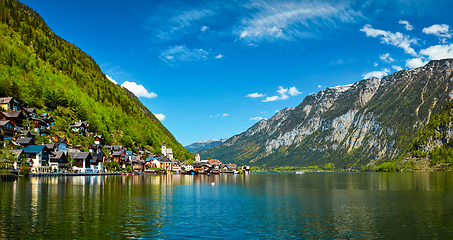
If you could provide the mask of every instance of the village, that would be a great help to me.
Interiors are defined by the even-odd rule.
[[[236,164],[225,164],[215,159],[201,160],[198,148],[194,161],[188,160],[182,162],[174,158],[173,150],[167,147],[165,141],[162,143],[161,154],[156,154],[143,149],[138,149],[138,153],[120,145],[104,145],[103,136],[88,131],[89,123],[85,121],[76,121],[69,124],[68,129],[75,133],[92,138],[95,142],[87,146],[69,144],[68,138],[52,135],[50,129],[54,128],[54,120],[49,113],[38,115],[35,108],[30,108],[23,103],[19,103],[11,97],[2,97],[0,101],[0,139],[5,152],[1,155],[6,159],[3,169],[9,169],[11,173],[18,174],[23,167],[27,165],[30,175],[56,175],[71,174],[75,175],[104,174],[120,174],[127,175],[148,173],[159,174],[210,174],[231,173],[236,174],[241,173],[248,174],[250,169],[247,165],[238,168]],[[47,136],[48,142],[36,142],[36,136]],[[23,127],[25,121],[29,126],[26,131]]]

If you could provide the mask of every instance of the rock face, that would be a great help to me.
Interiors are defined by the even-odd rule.
[[[286,108],[280,111],[268,120],[261,120],[245,132],[232,137],[223,143],[202,153],[202,157],[210,157],[240,164],[246,164],[270,166],[296,165],[303,166],[323,164],[330,162],[335,163],[339,167],[347,167],[364,166],[390,160],[398,156],[405,150],[413,134],[426,124],[432,114],[436,114],[453,96],[452,72],[453,62],[452,58],[438,61],[432,61],[425,66],[420,68],[400,71],[381,79],[375,78],[360,81],[351,85],[328,88],[317,93],[307,96],[300,105],[294,108]]]
[[[203,141],[198,142],[199,151],[203,151],[216,146],[226,141],[228,139],[213,139],[209,140]],[[194,143],[184,147],[191,152],[189,153],[196,154],[197,150],[197,143]]]

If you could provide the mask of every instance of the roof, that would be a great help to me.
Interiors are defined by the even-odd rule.
[[[58,159],[59,159],[63,157],[64,156],[66,156],[67,152],[68,151],[59,151],[55,153],[55,157],[52,157]]]
[[[11,149],[13,150],[8,150],[11,152],[15,155],[16,159],[19,159],[20,155],[25,151],[22,149]]]
[[[89,159],[87,158],[91,159],[91,154],[88,152],[70,152],[69,155],[75,160],[80,160]]]
[[[2,127],[7,124],[9,123],[14,126],[14,124],[9,121],[11,120],[8,120],[4,121],[0,121],[0,126]]]
[[[56,145],[54,144],[45,144],[47,148],[52,149],[56,147]]]
[[[102,138],[102,135],[95,135],[94,138]]]
[[[36,114],[35,108],[23,108],[25,112],[26,111],[27,113],[31,113],[35,112]]]
[[[33,142],[33,138],[27,137],[23,138],[18,138],[16,141],[17,143],[22,144],[31,144],[29,143]]]
[[[27,147],[22,148],[24,151],[24,153],[38,153],[44,150],[48,150],[46,146],[44,145],[30,145]]]
[[[98,152],[100,153],[94,153],[92,156],[91,163],[95,163],[94,164],[103,160],[104,155],[105,156],[103,152]]]
[[[86,127],[87,126],[87,122],[80,121],[76,121],[78,122],[70,123],[70,128],[82,127],[82,126]]]
[[[126,151],[126,154],[130,156],[134,155],[133,154],[133,151]]]
[[[5,111],[7,112],[2,112],[4,113],[6,117],[13,118],[17,118],[22,114],[23,117],[22,111]]]
[[[0,104],[3,104],[11,102],[13,98],[11,97],[3,97],[1,98],[0,99]]]

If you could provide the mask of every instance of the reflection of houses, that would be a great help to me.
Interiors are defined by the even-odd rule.
[[[31,166],[31,171],[34,172],[48,172],[49,170],[48,163],[49,165],[50,152],[45,145],[32,145],[22,148],[24,150],[24,154],[28,161]]]
[[[91,153],[87,152],[69,152],[70,157],[74,160],[73,165],[73,170],[77,172],[81,172],[83,173],[87,172],[91,172],[91,161],[92,157]]]
[[[11,140],[14,136],[15,131],[15,127],[13,123],[9,120],[0,120],[0,130],[1,136],[4,138],[1,140]]]
[[[165,156],[163,157],[166,157],[171,160],[173,159],[173,153],[171,148],[167,148],[166,145],[165,141],[163,141],[161,150],[163,155]]]

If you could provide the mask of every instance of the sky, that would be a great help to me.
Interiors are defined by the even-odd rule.
[[[381,78],[400,70],[420,67],[431,60],[453,58],[453,19],[451,15],[453,4],[451,0],[422,1],[412,0],[347,1],[293,0],[284,1],[276,0],[207,0],[203,1],[187,0],[144,1],[90,0],[23,0],[20,1],[36,10],[55,33],[80,48],[94,59],[112,82],[127,88],[136,94],[145,106],[157,116],[183,146],[200,141],[216,138],[228,138],[245,131],[262,119],[270,119],[278,110],[299,105],[306,96],[329,87],[351,84],[364,79],[375,77]]]

